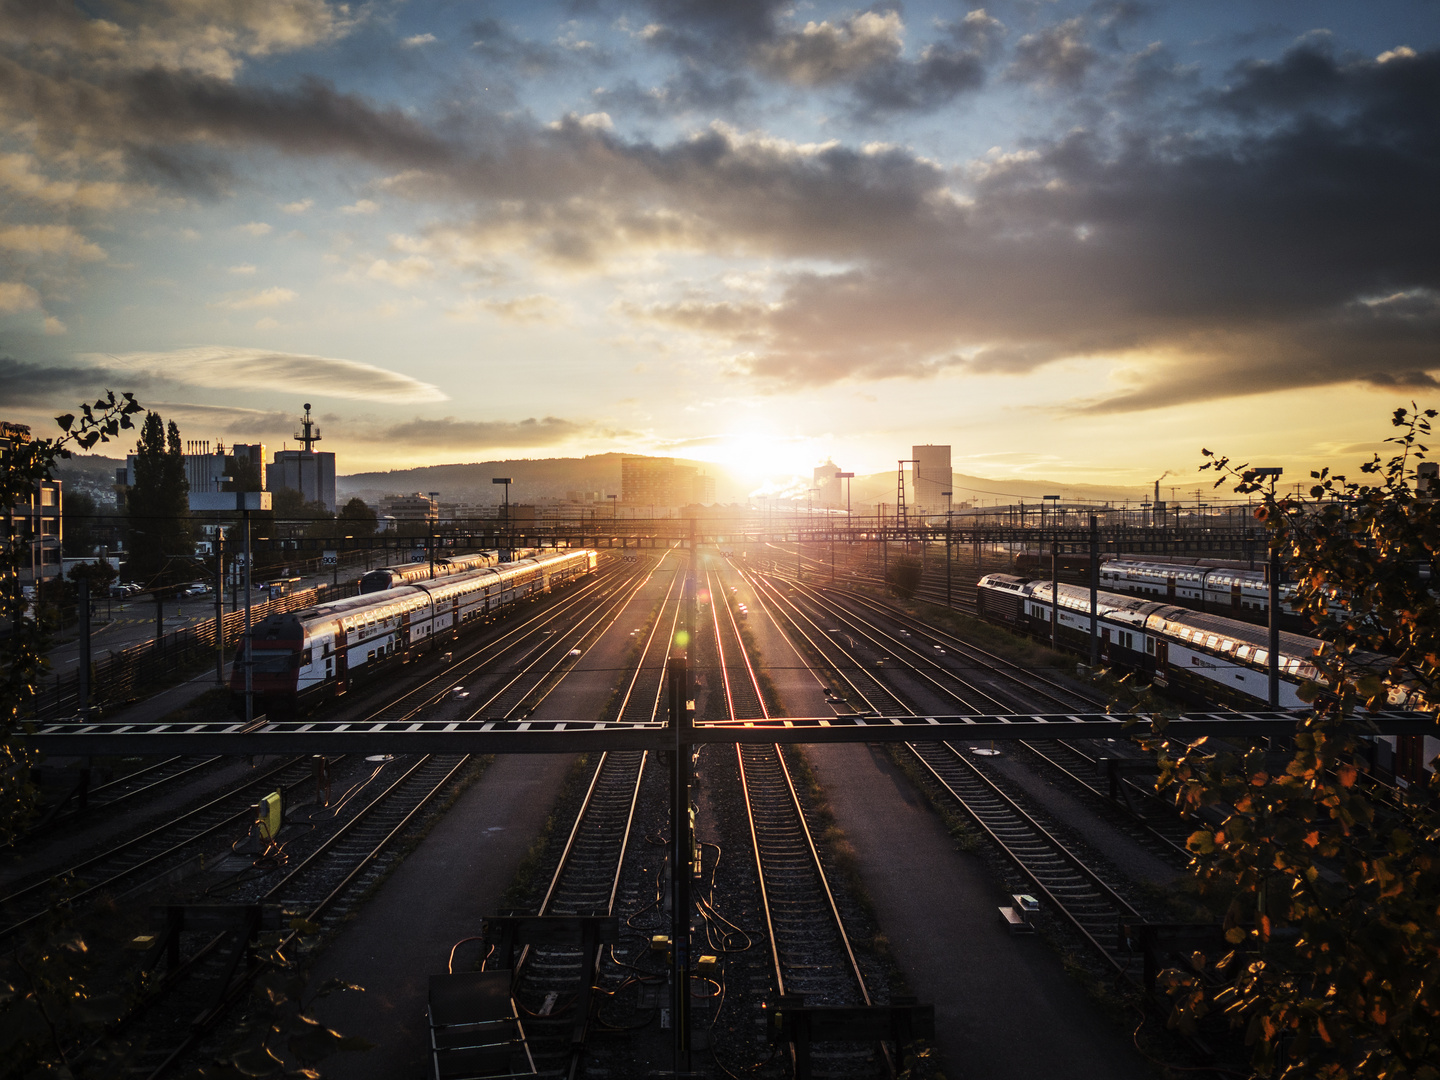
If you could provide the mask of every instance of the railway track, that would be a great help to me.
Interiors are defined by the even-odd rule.
[[[779,1002],[790,996],[811,1005],[869,1005],[873,1002],[784,753],[776,744],[738,744],[734,745],[771,962],[771,978]],[[735,605],[728,590],[717,591],[718,578],[710,576],[711,595],[727,598],[712,604],[718,662],[729,721],[770,717],[770,710],[739,629]],[[886,1046],[870,1043],[824,1043],[814,1058],[826,1075],[894,1075],[894,1065]]]
[[[1121,921],[1142,918],[1138,910],[1122,893],[1119,884],[1110,882],[1058,837],[1051,826],[1018,793],[1004,791],[999,780],[980,768],[969,751],[947,743],[906,744],[907,750],[990,839],[1028,883],[1031,891],[1074,927],[1113,969],[1132,979],[1139,975],[1138,959],[1126,950],[1117,932]],[[812,656],[820,657],[843,688],[843,697],[867,711],[889,714],[916,714],[910,703],[873,672],[880,670],[856,665],[829,633],[791,599],[762,578],[750,574],[749,579]],[[978,711],[971,687],[951,695],[968,711]],[[913,672],[929,686],[939,686],[939,679],[928,672]]]
[[[830,591],[801,585],[798,590],[834,618],[850,619],[849,608],[859,608],[877,647],[887,649],[918,667],[932,667],[937,673],[931,684],[942,695],[951,696],[964,707],[1021,712],[1038,708],[1051,712],[1104,709],[1105,700],[1080,688],[1065,684],[932,627],[902,611],[866,597],[842,594],[837,602]],[[1067,782],[1086,792],[1099,813],[1124,815],[1128,829],[1149,851],[1180,866],[1189,861],[1185,840],[1197,825],[1194,821],[1177,815],[1173,806],[1156,796],[1152,754],[1125,741],[1097,743],[1087,740],[1015,740],[1017,744]],[[884,633],[881,621],[895,625],[904,637]],[[976,673],[982,673],[988,685],[975,684]],[[964,689],[957,696],[949,679]]]

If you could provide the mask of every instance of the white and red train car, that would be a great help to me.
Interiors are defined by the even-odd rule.
[[[462,628],[524,598],[548,591],[556,585],[595,572],[599,553],[586,549],[560,551],[355,596],[297,611],[270,615],[251,629],[252,690],[257,700],[257,712],[290,713],[306,700],[345,693],[351,686],[438,643],[454,641]],[[230,686],[236,705],[243,710],[245,642],[236,651]]]
[[[1268,701],[1268,631],[1261,627],[1229,617],[1101,590],[1097,592],[1096,617],[1101,655],[1105,663],[1150,674],[1159,686],[1171,686],[1185,696],[1242,709],[1264,708]],[[982,617],[1048,642],[1056,598],[1051,582],[993,573],[977,582],[977,605]],[[1284,708],[1305,708],[1297,693],[1304,682],[1318,678],[1312,659],[1321,642],[1311,636],[1281,631],[1279,705]],[[1377,764],[1408,782],[1418,781],[1440,750],[1440,739],[1430,736],[1377,736]],[[1088,654],[1091,607],[1088,588],[1060,582],[1055,624],[1060,647]],[[1398,689],[1391,697],[1395,707],[1406,707],[1406,694]]]

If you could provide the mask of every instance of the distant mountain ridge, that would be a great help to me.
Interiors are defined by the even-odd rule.
[[[612,452],[578,458],[519,459],[430,466],[382,472],[365,472],[337,477],[337,493],[347,498],[358,495],[370,502],[386,494],[438,491],[442,501],[487,504],[502,502],[502,488],[492,483],[493,477],[510,476],[509,500],[513,505],[544,498],[563,498],[571,491],[599,493],[603,502],[604,495],[621,493],[621,458],[637,456]],[[724,502],[743,500],[747,490],[733,479],[727,471],[713,463],[676,458],[675,463],[694,466],[715,478],[717,501]]]

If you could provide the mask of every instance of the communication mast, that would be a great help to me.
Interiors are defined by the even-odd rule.
[[[302,431],[293,437],[302,444],[305,452],[312,452],[313,443],[320,441],[322,437],[318,427],[312,420],[310,413],[311,403],[304,403],[305,414],[302,423]]]

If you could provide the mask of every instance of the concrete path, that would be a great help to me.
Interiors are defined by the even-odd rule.
[[[425,1011],[429,975],[445,973],[451,949],[461,938],[480,933],[482,916],[495,912],[531,842],[544,823],[572,757],[565,755],[513,755],[498,757],[484,776],[467,790],[415,851],[405,860],[317,960],[310,979],[313,987],[334,976],[365,987],[365,992],[336,994],[322,1002],[316,1012],[325,1024],[347,1035],[359,1035],[378,1045],[375,1050],[338,1056],[325,1072],[355,1080],[422,1080],[428,1073],[428,1041]],[[468,970],[476,955],[474,943],[457,954],[457,970]]]

